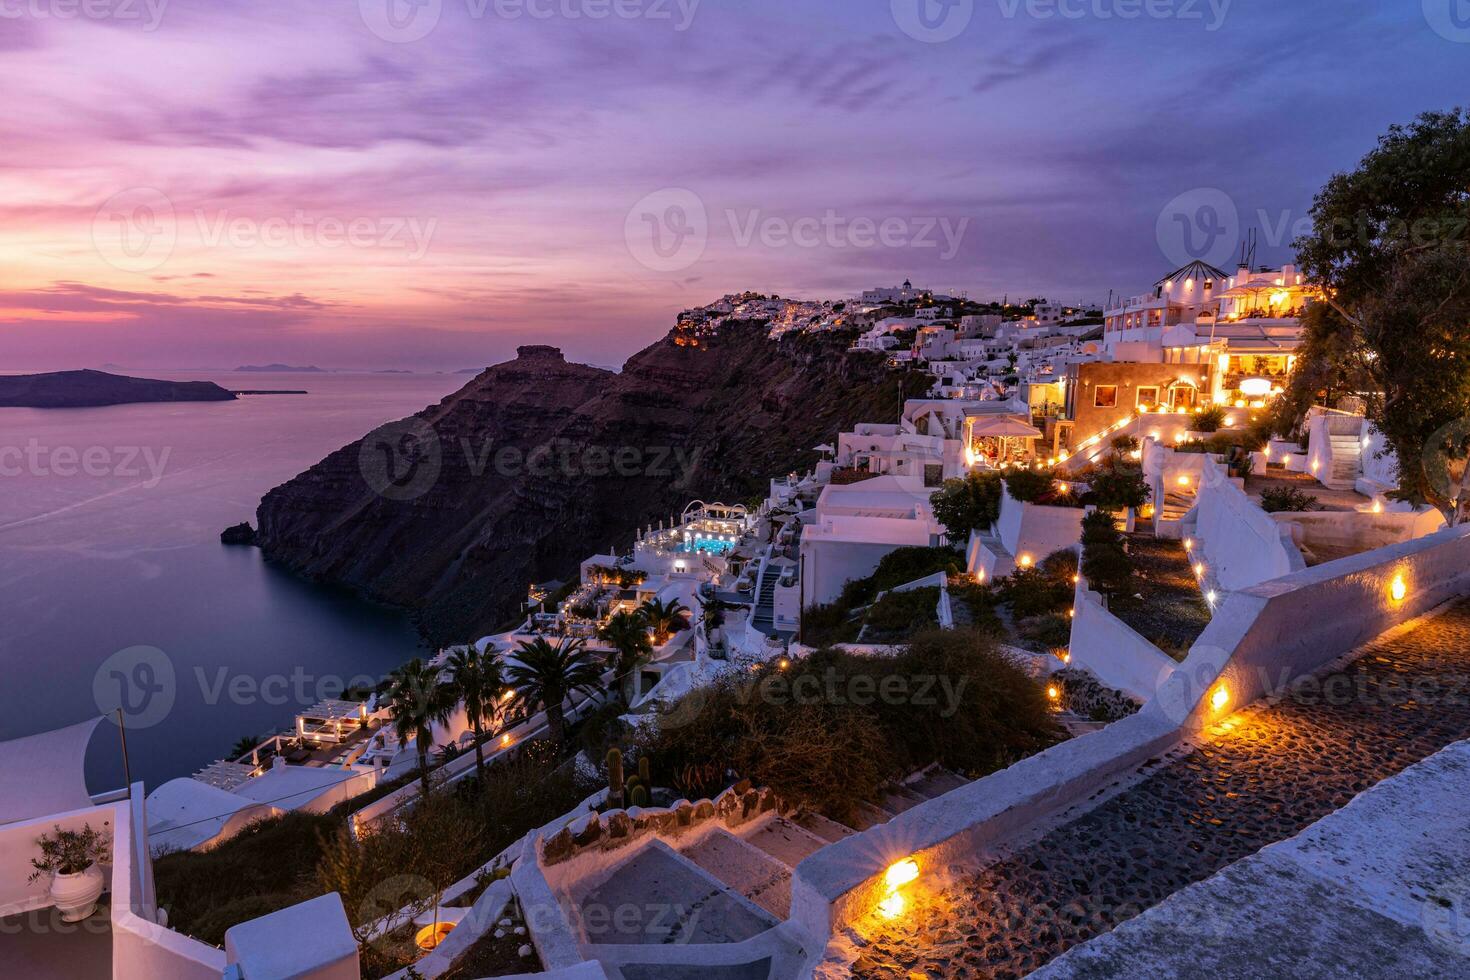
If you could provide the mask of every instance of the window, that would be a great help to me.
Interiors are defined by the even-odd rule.
[[[1100,408],[1114,408],[1117,404],[1117,385],[1099,385],[1095,387],[1094,398],[1094,406]]]
[[[1136,407],[1143,409],[1158,407],[1159,402],[1159,392],[1160,390],[1158,386],[1141,386],[1137,388],[1136,397]]]

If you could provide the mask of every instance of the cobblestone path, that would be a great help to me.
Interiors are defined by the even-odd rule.
[[[1455,741],[1470,737],[1470,601],[1391,639],[1371,644],[1347,667],[1307,682],[1273,703],[1258,702],[1211,729],[1199,745],[1094,810],[967,879],[947,893],[923,900],[896,922],[865,921],[860,931],[869,942],[852,970],[856,978],[1019,977],[1239,859],[1295,834],[1373,785]]]

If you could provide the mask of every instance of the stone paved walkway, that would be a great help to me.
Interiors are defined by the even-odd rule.
[[[1463,603],[1395,638],[1371,645],[1345,669],[1308,682],[1274,703],[1258,702],[1212,729],[1196,749],[1168,763],[1125,792],[939,896],[929,897],[894,924],[868,919],[860,930],[869,943],[852,970],[856,978],[1022,977],[1065,951],[1148,909],[1180,889],[1299,831],[1349,802],[1358,793],[1470,733],[1470,602]]]

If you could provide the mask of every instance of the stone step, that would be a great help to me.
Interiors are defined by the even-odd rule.
[[[890,811],[895,815],[906,811],[926,801],[926,798],[901,786],[892,787],[885,791],[880,802],[883,809]]]
[[[680,854],[766,911],[783,920],[789,915],[791,869],[756,846],[722,829],[716,829],[691,846],[680,849]]]
[[[740,832],[739,836],[753,846],[758,848],[788,868],[794,868],[801,860],[830,842],[784,817],[778,817],[753,830]]]
[[[851,825],[855,830],[863,831],[885,823],[894,816],[893,812],[865,802],[859,802],[851,815]]]
[[[969,780],[945,768],[934,765],[909,778],[905,783],[906,788],[926,798],[933,798],[944,794],[968,784]]]
[[[814,812],[804,812],[793,818],[793,822],[803,829],[817,837],[830,843],[838,841],[845,837],[852,836],[855,832],[852,828],[834,821]]]

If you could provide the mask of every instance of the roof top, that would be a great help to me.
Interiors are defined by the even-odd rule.
[[[1167,283],[1190,279],[1225,280],[1229,279],[1229,274],[1207,263],[1197,260],[1175,270],[1155,283],[1155,287],[1162,287]]]

